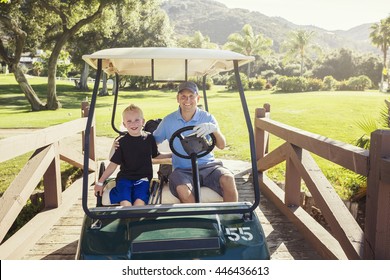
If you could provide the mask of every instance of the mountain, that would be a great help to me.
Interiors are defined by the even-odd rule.
[[[293,30],[300,29],[306,29],[315,31],[316,35],[315,40],[317,44],[326,49],[331,49],[348,48],[360,52],[370,52],[379,53],[378,49],[371,45],[369,38],[370,28],[371,24],[364,24],[345,31],[338,30],[330,31],[313,26],[307,26],[297,25],[280,17],[269,17],[259,12],[235,8],[231,9],[219,2],[212,0],[170,0],[162,2],[162,9],[166,11],[175,30],[176,34],[181,35],[193,36],[196,31],[200,31],[204,35],[209,37],[212,42],[222,45],[226,42],[229,35],[233,33],[241,32],[242,28],[245,24],[250,24],[256,34],[260,33],[267,37],[272,39],[274,43],[273,48],[278,52],[282,42],[286,40],[287,34]]]

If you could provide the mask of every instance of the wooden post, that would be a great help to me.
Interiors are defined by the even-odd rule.
[[[263,130],[258,128],[256,125],[256,120],[254,121],[255,127],[255,131],[254,129],[255,136],[256,158],[257,161],[262,158],[263,158],[266,153],[268,152],[269,138],[269,133]],[[257,108],[255,111],[255,118],[269,118],[270,112],[270,106],[269,104],[265,104],[264,103],[263,108]]]
[[[81,102],[81,117],[88,117],[89,110],[89,106],[88,97],[86,97],[86,100]],[[85,134],[83,130],[82,133],[82,151],[84,151],[85,141],[84,142]]]
[[[390,101],[386,100],[385,101],[386,105],[388,109],[387,122],[388,127],[390,128]]]
[[[89,137],[89,158],[95,162],[94,170],[98,170],[98,163],[96,160],[96,154],[95,141],[96,137],[95,122],[95,116],[94,114]],[[89,103],[87,97],[86,100],[81,102],[81,116],[84,117],[88,117],[89,113]],[[85,153],[84,149],[85,145],[85,133],[83,130],[82,135],[82,149]],[[95,180],[97,180],[98,172],[95,172]]]
[[[93,120],[92,127],[91,127],[89,143],[90,143],[89,152],[89,158],[95,161],[96,159],[95,139],[96,137],[95,124],[95,120]],[[86,101],[82,101],[81,106],[81,116],[84,117],[88,117],[89,111],[89,104],[88,100],[84,100]],[[82,146],[84,150],[85,141],[84,140],[85,136],[83,131],[82,136]]]
[[[57,208],[62,202],[62,196],[61,175],[60,164],[59,151],[58,142],[53,143],[54,151],[54,157],[43,177],[44,189],[44,194],[45,208]]]
[[[376,130],[371,135],[369,160],[370,158],[370,164],[367,182],[366,212],[365,223],[365,232],[364,259],[390,259],[390,172],[390,130]]]
[[[286,164],[285,187],[285,204],[290,207],[291,206],[301,206],[301,194],[300,190],[301,184],[301,177],[299,172],[291,158],[289,155],[286,160]],[[290,149],[290,153],[295,153],[298,158],[302,161],[302,148],[298,147],[292,144],[292,149]]]

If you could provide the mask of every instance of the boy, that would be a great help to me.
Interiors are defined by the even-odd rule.
[[[123,124],[128,132],[118,140],[120,145],[115,151],[111,158],[108,166],[94,187],[95,195],[102,195],[104,181],[114,172],[120,164],[120,170],[116,178],[116,187],[110,191],[110,200],[112,204],[118,203],[122,206],[141,206],[147,204],[149,197],[149,189],[150,181],[153,175],[152,158],[165,158],[169,155],[159,155],[154,137],[149,133],[142,130],[143,126],[145,122],[142,110],[133,103],[122,112]]]

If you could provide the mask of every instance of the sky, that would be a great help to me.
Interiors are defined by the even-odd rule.
[[[215,0],[224,4],[230,8],[242,8],[254,11],[258,11],[267,16],[279,16],[295,24],[302,25],[313,25],[328,30],[347,30],[362,24],[379,22],[380,20],[390,16],[390,0]]]

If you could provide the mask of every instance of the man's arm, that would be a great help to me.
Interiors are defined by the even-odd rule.
[[[160,153],[159,155],[152,159],[152,163],[155,164],[172,164],[172,153]]]
[[[214,137],[215,135],[216,141],[216,147],[220,149],[224,149],[226,145],[226,141],[225,137],[221,132],[219,129],[217,131],[213,132]]]

